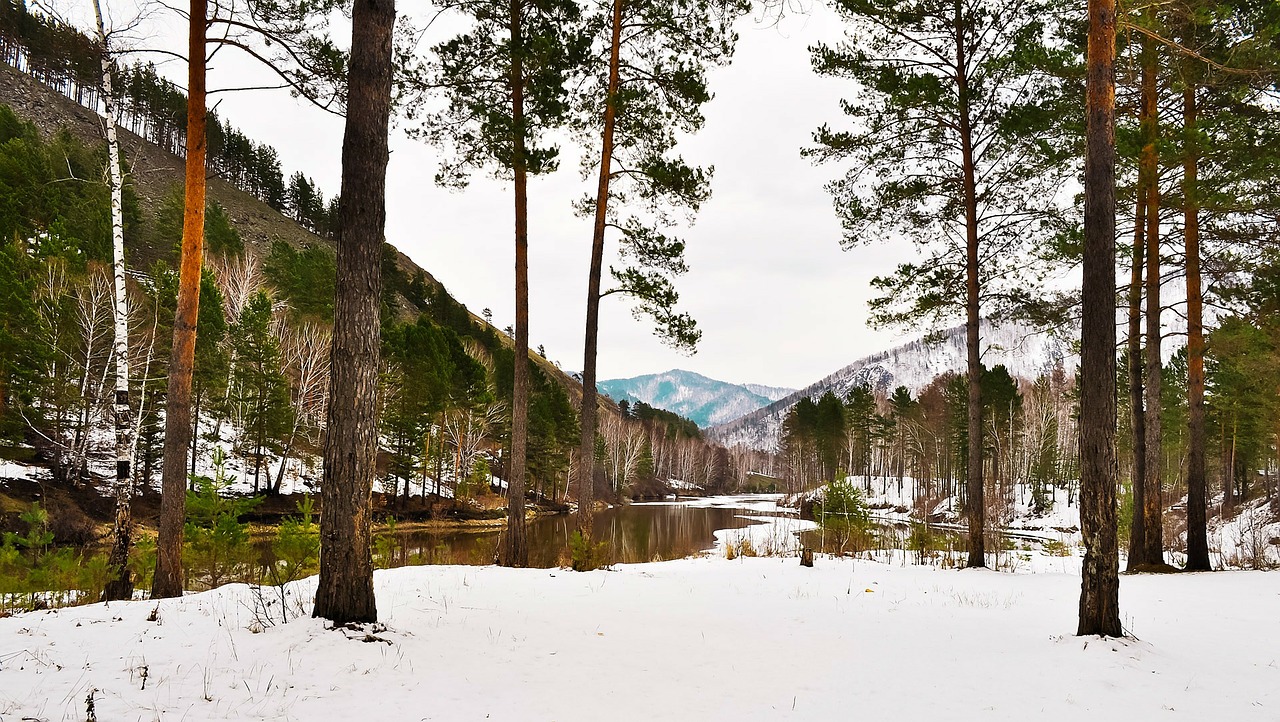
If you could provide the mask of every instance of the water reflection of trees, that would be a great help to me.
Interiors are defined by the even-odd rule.
[[[676,559],[694,555],[714,547],[714,532],[718,529],[734,529],[748,526],[751,522],[740,517],[742,510],[725,508],[702,508],[679,505],[631,505],[607,510],[595,515],[594,538],[607,544],[610,563],[638,563]],[[379,568],[425,565],[491,565],[502,529],[436,531],[392,528],[375,533],[374,560]],[[576,527],[568,515],[539,518],[529,524],[530,565],[549,569],[567,564],[567,540]],[[259,569],[264,569],[274,562],[270,542],[256,545]]]

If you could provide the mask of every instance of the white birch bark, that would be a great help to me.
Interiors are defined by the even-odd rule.
[[[126,290],[123,233],[123,181],[116,124],[116,103],[113,86],[112,63],[100,0],[93,0],[98,38],[102,52],[102,75],[111,195],[114,291],[115,298],[114,329],[116,375],[114,401],[117,468],[115,485],[116,511],[109,563],[118,570],[118,578],[108,586],[104,596],[108,599],[126,599],[132,596],[133,585],[128,564],[132,533],[131,498],[133,493],[131,468],[133,427],[129,393],[128,299]]]

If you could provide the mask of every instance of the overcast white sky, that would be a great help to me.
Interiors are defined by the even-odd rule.
[[[914,253],[909,247],[884,245],[841,251],[840,227],[823,184],[843,172],[834,166],[815,167],[798,155],[814,128],[826,121],[839,122],[838,98],[849,93],[846,83],[814,76],[806,49],[816,41],[839,39],[843,28],[832,12],[819,5],[807,16],[790,15],[777,27],[765,27],[748,17],[739,22],[741,40],[733,64],[711,73],[713,100],[706,108],[706,128],[680,147],[687,160],[716,167],[712,196],[693,227],[685,232],[690,273],[678,280],[682,307],[696,317],[704,335],[696,356],[685,357],[662,346],[647,324],[633,320],[625,298],[607,297],[602,310],[599,378],[606,379],[684,368],[723,380],[800,387],[896,341],[902,334],[866,328],[869,281]],[[448,192],[433,185],[437,150],[396,134],[389,171],[387,239],[437,278],[475,313],[490,307],[500,329],[514,320],[512,206],[509,183],[478,176],[463,193]],[[590,224],[572,214],[570,203],[593,187],[578,176],[576,149],[569,148],[559,173],[530,181],[531,346],[545,345],[548,357],[569,371],[580,370]],[[274,91],[218,95],[222,117],[279,151],[287,174],[298,169],[317,180],[329,196],[339,189],[342,121]],[[242,86],[249,70],[243,61],[220,55],[209,71],[209,87]],[[163,70],[184,85],[185,68],[174,62]],[[165,33],[181,43],[183,28],[175,21]]]

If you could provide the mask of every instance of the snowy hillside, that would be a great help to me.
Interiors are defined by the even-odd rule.
[[[766,398],[771,401],[776,401],[789,395],[796,391],[792,388],[767,386],[758,384],[742,384],[742,387],[755,394]]]
[[[600,391],[618,401],[640,402],[687,417],[703,428],[734,419],[792,394],[795,390],[752,384],[734,384],[713,379],[692,372],[676,369],[664,373],[641,376],[635,378],[606,380],[598,383]]]
[[[865,384],[882,393],[890,392],[898,386],[906,386],[915,394],[941,374],[948,371],[963,373],[965,366],[965,335],[963,325],[943,331],[937,339],[922,338],[858,360],[813,384],[743,416],[710,429],[710,437],[727,446],[742,445],[759,449],[772,449],[776,445],[779,430],[788,410],[802,398],[818,398],[829,390],[842,397],[853,387]],[[1065,373],[1073,374],[1078,362],[1077,356],[1061,338],[1018,323],[1007,323],[996,326],[984,320],[981,330],[983,342],[983,362],[988,368],[1003,363],[1014,376],[1033,379],[1061,365]]]

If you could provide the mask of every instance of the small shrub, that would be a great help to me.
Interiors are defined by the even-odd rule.
[[[834,545],[840,553],[859,550],[867,545],[871,527],[869,511],[860,489],[849,481],[847,477],[843,477],[827,485],[823,499],[815,505],[814,512],[815,519],[821,528],[827,542]]]
[[[53,534],[48,527],[49,516],[38,502],[22,513],[19,517],[27,527],[26,534],[6,533],[0,545],[0,613],[71,605],[98,601],[106,584],[114,575],[104,555],[88,555],[70,548],[52,548]]]
[[[575,531],[569,538],[570,557],[572,569],[576,571],[589,571],[609,566],[607,544],[606,542],[593,543],[579,531]]]
[[[33,562],[46,552],[54,540],[54,535],[48,528],[48,515],[38,502],[34,502],[29,509],[19,515],[19,518],[27,528],[27,533],[21,536],[11,533],[5,533],[5,543],[10,544],[19,549]]]
[[[1057,540],[1047,540],[1042,543],[1042,548],[1045,553],[1051,556],[1064,557],[1071,555],[1071,550],[1064,542]]]
[[[914,553],[918,564],[923,564],[937,554],[937,537],[926,524],[917,522],[911,524],[911,530],[907,542],[907,549]]]
[[[252,591],[255,617],[251,630],[260,631],[279,622],[288,622],[292,613],[295,617],[305,614],[306,600],[293,595],[287,585],[317,570],[320,546],[319,532],[314,520],[314,500],[309,496],[304,496],[303,500],[297,503],[298,515],[288,517],[278,526],[272,545],[274,561],[265,567],[262,577]]]
[[[222,496],[231,483],[225,472],[225,453],[215,447],[214,455],[215,477],[192,476],[197,491],[187,493],[187,517],[184,529],[185,545],[184,566],[209,589],[243,577],[251,560],[253,551],[249,543],[248,524],[239,522],[240,517],[255,508],[262,500],[254,498],[238,498]]]
[[[135,543],[129,558],[129,564],[136,588],[143,589],[149,589],[152,584],[157,559],[156,540],[151,537],[141,537]]]
[[[270,584],[277,585],[288,583],[307,576],[317,570],[320,546],[319,530],[314,520],[314,501],[308,494],[297,505],[298,515],[286,518],[278,528],[272,546],[276,563],[269,568]]]

